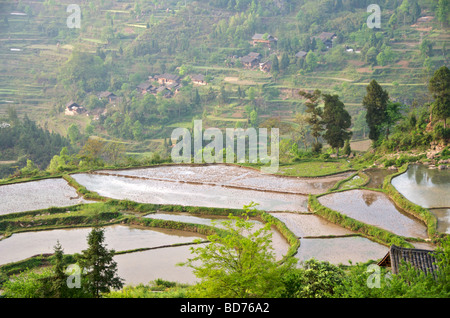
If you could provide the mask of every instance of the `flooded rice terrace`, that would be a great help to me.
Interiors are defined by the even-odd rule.
[[[319,202],[323,205],[364,223],[376,226],[401,236],[410,237],[427,238],[427,228],[424,223],[399,209],[395,205],[384,193],[375,191],[365,190],[348,190],[348,191],[333,193],[318,198]]]
[[[184,261],[191,257],[189,248],[193,245],[168,247],[168,245],[184,243],[191,243],[198,239],[206,240],[206,237],[191,232],[163,229],[147,229],[118,225],[105,227],[105,243],[108,249],[114,249],[115,252],[143,248],[155,248],[151,250],[117,255],[113,258],[118,262],[118,275],[124,279],[126,284],[137,283],[147,283],[152,280],[159,278],[187,283],[193,282],[195,278],[190,269],[177,267],[177,263]],[[79,253],[88,247],[87,242],[87,236],[92,228],[76,228],[74,229],[63,229],[33,232],[16,233],[10,237],[0,241],[0,265],[25,259],[38,254],[53,253],[53,249],[59,239],[65,254]],[[138,267],[140,271],[135,272]]]
[[[441,170],[434,168],[430,168],[424,165],[410,165],[406,172],[392,179],[392,184],[405,198],[414,203],[428,209],[437,218],[437,228],[438,232],[450,234],[450,169],[445,169]]]
[[[391,181],[393,186],[406,198],[410,201],[425,208],[450,208],[450,169],[446,169],[442,170],[429,168],[423,165],[410,165],[405,173],[395,177]]]
[[[50,208],[51,207],[62,207],[75,205],[81,203],[90,203],[78,195],[75,189],[68,184],[64,179],[60,178],[58,179],[48,179],[0,186],[0,215],[4,214]]]
[[[338,182],[350,176],[352,172],[317,178],[302,178],[267,175],[253,169],[218,164],[214,165],[170,165],[147,168],[113,171],[104,170],[91,173],[82,173],[71,175],[78,183],[102,196],[117,199],[125,199],[145,203],[241,209],[252,201],[259,204],[257,208],[266,211],[284,223],[300,240],[300,247],[296,256],[299,261],[304,261],[312,257],[333,263],[363,262],[381,258],[388,252],[388,247],[371,241],[309,212],[307,206],[308,194],[324,193]],[[191,257],[189,245],[173,247],[168,245],[179,243],[189,243],[198,238],[204,238],[195,233],[123,226],[107,226],[105,232],[107,247],[117,251],[141,248],[157,248],[148,250],[116,255],[119,276],[125,279],[126,284],[146,283],[157,278],[186,283],[193,283],[197,280],[189,268],[175,266]],[[366,190],[350,190],[326,195],[318,198],[320,203],[367,224],[371,224],[405,237],[427,238],[426,226],[420,221],[402,212],[381,192]],[[76,191],[61,178],[0,186],[0,214],[26,211],[58,206],[65,206],[91,202],[78,197]],[[61,241],[65,254],[80,252],[87,247],[86,238],[90,228],[71,229],[18,233],[0,241],[0,265],[43,253],[52,253],[57,240]],[[164,213],[158,212],[144,217],[190,223],[220,226],[225,216],[196,216],[186,213]],[[416,177],[413,169],[394,179],[393,183],[403,195],[409,186],[413,196],[418,196],[414,183],[426,182],[435,184],[440,177]],[[440,214],[440,226],[448,229],[450,222],[447,199],[439,189],[435,194],[442,209],[431,209],[432,213]],[[288,241],[273,227],[272,231],[272,245],[276,259],[281,259],[289,249]],[[371,178],[370,187],[379,188],[385,176],[395,171],[365,170]],[[264,225],[257,220],[253,220],[256,229]],[[448,186],[448,181],[438,183]]]

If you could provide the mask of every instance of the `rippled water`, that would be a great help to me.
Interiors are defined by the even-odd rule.
[[[26,232],[14,234],[10,237],[0,241],[0,265],[25,259],[34,255],[54,252],[54,247],[59,239],[65,254],[78,253],[87,248],[87,237],[92,228],[77,228],[73,229],[63,229],[33,232]],[[149,247],[154,247],[180,243],[192,242],[202,236],[190,232],[160,229],[147,229],[117,225],[105,227],[105,243],[108,249],[113,249],[118,251]]]
[[[142,203],[167,204],[189,206],[194,206],[242,209],[244,205],[249,205],[251,201],[259,203],[258,209],[269,211],[307,211],[307,196],[303,195],[286,194],[260,191],[229,188],[219,186],[201,185],[143,179],[134,179],[116,176],[88,174],[76,174],[72,176],[76,181],[84,186],[89,190],[97,192],[99,195],[116,199],[127,199]]]
[[[450,169],[441,170],[437,169],[431,169],[423,165],[410,165],[406,172],[392,179],[391,183],[402,195],[410,201],[425,208],[450,208]]]
[[[74,188],[69,185],[64,179],[45,179],[45,180],[26,182],[0,186],[0,214],[4,214],[50,208],[51,207],[62,207],[74,205],[81,203],[87,203],[91,202],[79,197]]]
[[[374,191],[364,190],[348,190],[350,191],[339,192],[326,195],[318,198],[319,202],[323,205],[359,221],[385,229],[399,235],[409,237],[427,238],[427,229],[424,223],[417,219],[403,212],[395,206],[393,202],[383,193]]]

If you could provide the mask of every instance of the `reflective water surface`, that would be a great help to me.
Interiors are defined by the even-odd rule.
[[[399,235],[409,237],[427,238],[427,229],[424,223],[417,219],[403,212],[395,206],[393,202],[383,193],[369,190],[348,190],[350,191],[339,192],[326,195],[318,198],[319,202],[325,206],[362,222],[379,227]]]
[[[348,261],[351,260],[353,264],[360,262],[365,262],[369,260],[376,260],[384,257],[389,249],[385,246],[371,241],[368,239],[361,237],[343,237],[339,238],[325,238],[327,239],[315,238],[301,239],[299,249],[296,256],[301,262],[313,258],[322,261],[327,261],[333,264],[337,264],[341,263],[345,265],[349,265]]]
[[[54,247],[59,239],[65,254],[69,254],[78,253],[87,248],[87,236],[92,228],[75,228],[73,229],[63,229],[33,232],[16,233],[11,236],[0,241],[0,265],[25,259],[34,255],[54,252]],[[117,225],[105,227],[105,243],[108,249],[113,249],[119,251],[150,247],[155,247],[169,245],[177,243],[185,243],[192,242],[196,239],[205,238],[195,233],[182,231],[159,229],[148,229]]]
[[[288,194],[229,188],[218,186],[192,184],[166,181],[161,181],[145,179],[134,179],[116,176],[106,175],[84,174],[76,174],[72,177],[89,190],[94,191],[103,196],[116,199],[128,199],[134,201],[143,203],[164,204],[226,208],[231,208],[242,209],[244,205],[249,205],[252,201],[259,204],[258,209],[269,211],[307,211],[307,195],[302,195]]]
[[[406,172],[392,179],[391,183],[402,195],[410,201],[425,208],[450,208],[450,169],[438,170],[440,169],[431,169],[424,165],[410,165]]]

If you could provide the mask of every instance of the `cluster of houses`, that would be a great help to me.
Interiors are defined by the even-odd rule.
[[[151,76],[144,82],[138,85],[137,89],[141,94],[145,94],[149,93],[155,95],[160,94],[165,97],[169,98],[176,94],[182,86],[181,81],[181,77],[177,75],[165,73],[160,75]],[[190,75],[193,84],[198,85],[207,85],[204,75],[200,74]]]
[[[169,98],[176,94],[182,86],[181,81],[181,77],[177,75],[169,74],[166,73],[161,75],[149,76],[147,81],[140,84],[136,87],[137,91],[143,95],[149,93],[155,95],[160,94],[165,97]],[[89,114],[85,108],[74,101],[71,101],[65,105],[65,115],[70,116],[85,114],[89,116]],[[100,100],[105,100],[109,103],[114,103],[119,97],[113,93],[108,91],[98,93],[97,96]],[[193,85],[208,85],[204,75],[200,74],[190,75]],[[94,120],[98,118],[98,114],[94,114]]]

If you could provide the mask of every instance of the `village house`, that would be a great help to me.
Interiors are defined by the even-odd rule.
[[[137,86],[137,90],[142,94],[151,93],[153,93],[155,89],[153,85],[152,84],[148,82],[143,82],[145,83],[142,83]]]
[[[322,32],[319,36],[315,36],[311,38],[311,39],[315,38],[316,40],[318,39],[322,41],[328,49],[332,48],[334,39],[337,37],[335,33],[329,32]]]
[[[65,115],[72,116],[84,113],[85,112],[85,108],[76,103],[72,101],[66,104],[65,112]]]
[[[253,44],[254,46],[260,43],[268,45],[269,48],[277,44],[277,38],[276,38],[269,34],[261,34],[255,33],[253,37],[252,38]]]
[[[260,53],[252,52],[247,55],[240,58],[241,63],[243,64],[244,68],[251,69],[258,66],[260,62],[261,58],[261,54]]]
[[[405,248],[392,245],[385,257],[376,265],[391,268],[392,274],[398,274],[400,265],[404,262],[411,264],[414,267],[422,271],[426,274],[430,274],[434,275],[437,269],[436,260],[433,255],[434,251],[430,250],[410,248]]]
[[[205,76],[201,74],[196,74],[191,76],[191,81],[192,79],[193,84],[198,85],[207,85],[207,82],[205,80]]]
[[[105,91],[98,94],[98,98],[101,100],[108,100],[109,104],[110,103],[116,100],[117,96],[115,94],[108,91]]]
[[[266,73],[270,72],[272,64],[273,63],[269,60],[270,61],[266,61],[259,64],[259,67],[262,72]]]
[[[155,94],[159,94],[166,98],[172,97],[173,93],[171,90],[164,86],[161,86],[156,89]]]
[[[157,75],[153,78],[158,81],[158,83],[162,85],[169,84],[179,83],[180,79],[180,77],[176,75],[170,74],[164,73],[166,74]]]

